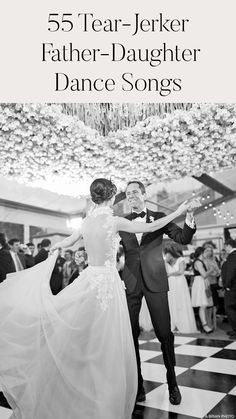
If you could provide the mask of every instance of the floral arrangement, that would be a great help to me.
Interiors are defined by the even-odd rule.
[[[106,136],[100,135],[98,131],[87,126],[76,116],[68,115],[64,113],[61,105],[41,104],[0,104],[0,174],[6,177],[14,179],[32,186],[40,186],[61,193],[77,196],[86,194],[91,180],[100,176],[112,178],[121,189],[128,180],[138,178],[145,183],[151,183],[158,180],[164,181],[192,175],[199,176],[203,173],[208,173],[235,166],[236,128],[236,104],[195,104],[188,110],[177,110],[163,118],[155,116],[149,117],[130,128],[110,133]]]

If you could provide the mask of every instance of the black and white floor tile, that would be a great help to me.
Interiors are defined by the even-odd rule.
[[[232,419],[236,417],[236,342],[227,340],[180,336],[175,336],[176,370],[177,379],[180,390],[182,394],[182,401],[180,405],[174,406],[170,404],[168,389],[166,382],[166,373],[160,348],[160,344],[156,338],[148,341],[140,340],[140,349],[142,364],[142,371],[145,382],[146,397],[146,401],[137,405],[136,406],[133,417],[135,419],[167,419],[214,418],[224,418]]]
[[[159,343],[157,339],[145,340],[140,340],[140,351],[142,363],[142,369],[146,394],[146,401],[142,403],[137,404],[134,411],[133,419],[192,419],[190,418],[232,419],[236,418],[236,341],[225,340],[213,338],[213,339],[198,337],[175,336],[176,370],[177,379],[182,396],[182,401],[180,405],[174,406],[169,403],[169,396],[166,381],[166,372],[163,363],[163,359]],[[8,419],[11,415],[11,411],[7,405],[2,393],[0,393],[0,419]]]

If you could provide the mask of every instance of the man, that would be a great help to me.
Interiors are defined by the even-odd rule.
[[[34,266],[34,258],[33,256],[35,248],[34,244],[30,242],[23,246],[22,249],[23,251],[25,256],[26,268],[32,268],[30,267]]]
[[[40,263],[48,258],[49,250],[50,250],[51,242],[49,239],[43,239],[40,245],[41,245],[40,249],[37,255],[35,256],[34,261],[35,261],[35,265],[39,263]]]
[[[26,244],[29,250],[31,255],[33,256],[34,255],[35,247],[34,243],[30,242]]]
[[[227,260],[224,263],[222,267],[222,280],[225,291],[224,299],[225,311],[228,318],[229,323],[232,328],[232,331],[229,331],[228,334],[231,339],[236,339],[236,240],[231,238],[226,240],[225,247],[228,254]]]
[[[62,250],[60,247],[58,250],[58,256],[51,276],[50,283],[51,290],[53,295],[56,295],[62,290],[63,286],[63,266],[65,262],[65,258],[62,255]]]
[[[179,404],[181,401],[181,395],[177,385],[174,368],[175,364],[174,343],[174,337],[171,331],[170,324],[170,317],[167,294],[168,290],[168,281],[162,254],[162,242],[164,233],[179,244],[189,244],[196,229],[193,214],[189,212],[186,217],[186,221],[182,229],[172,222],[167,225],[162,229],[151,233],[139,234],[136,235],[124,232],[120,233],[125,254],[125,264],[122,277],[126,286],[127,301],[129,310],[136,354],[138,371],[138,388],[137,401],[144,401],[146,397],[143,385],[143,380],[141,372],[138,338],[140,330],[139,327],[139,314],[143,296],[145,297],[151,317],[153,326],[157,337],[161,343],[164,361],[167,371],[167,379],[170,397],[169,397],[171,404]],[[145,187],[140,181],[133,181],[128,183],[126,191],[126,197],[132,212],[125,218],[132,220],[143,222],[151,222],[166,215],[161,212],[153,212],[147,209],[145,205]]]
[[[7,274],[10,273],[19,271],[25,269],[26,267],[24,254],[23,253],[19,253],[20,247],[20,241],[18,238],[14,238],[10,240],[9,239],[8,245],[10,246],[7,246],[6,239],[4,234],[1,234],[1,238],[0,243],[1,241],[0,262],[0,282],[1,282],[5,279]]]

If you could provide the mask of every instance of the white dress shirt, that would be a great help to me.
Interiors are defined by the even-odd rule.
[[[14,253],[16,252],[10,250],[10,253],[11,255],[15,266],[16,272],[19,271],[23,270],[24,269],[21,262],[19,257],[18,257],[17,253]]]
[[[144,218],[140,217],[135,218],[135,220],[132,220],[136,222],[146,223],[146,216],[142,217]],[[136,237],[139,244],[140,244],[142,237],[143,233],[136,233]],[[147,209],[146,207],[141,211],[139,212],[145,212],[147,215]],[[132,211],[132,213],[136,213],[136,211]]]

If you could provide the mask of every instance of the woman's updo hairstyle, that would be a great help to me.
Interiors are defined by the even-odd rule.
[[[108,201],[116,194],[117,190],[117,188],[115,184],[110,180],[103,178],[98,178],[93,181],[90,187],[90,192],[92,201],[96,204],[101,204],[106,201]]]

